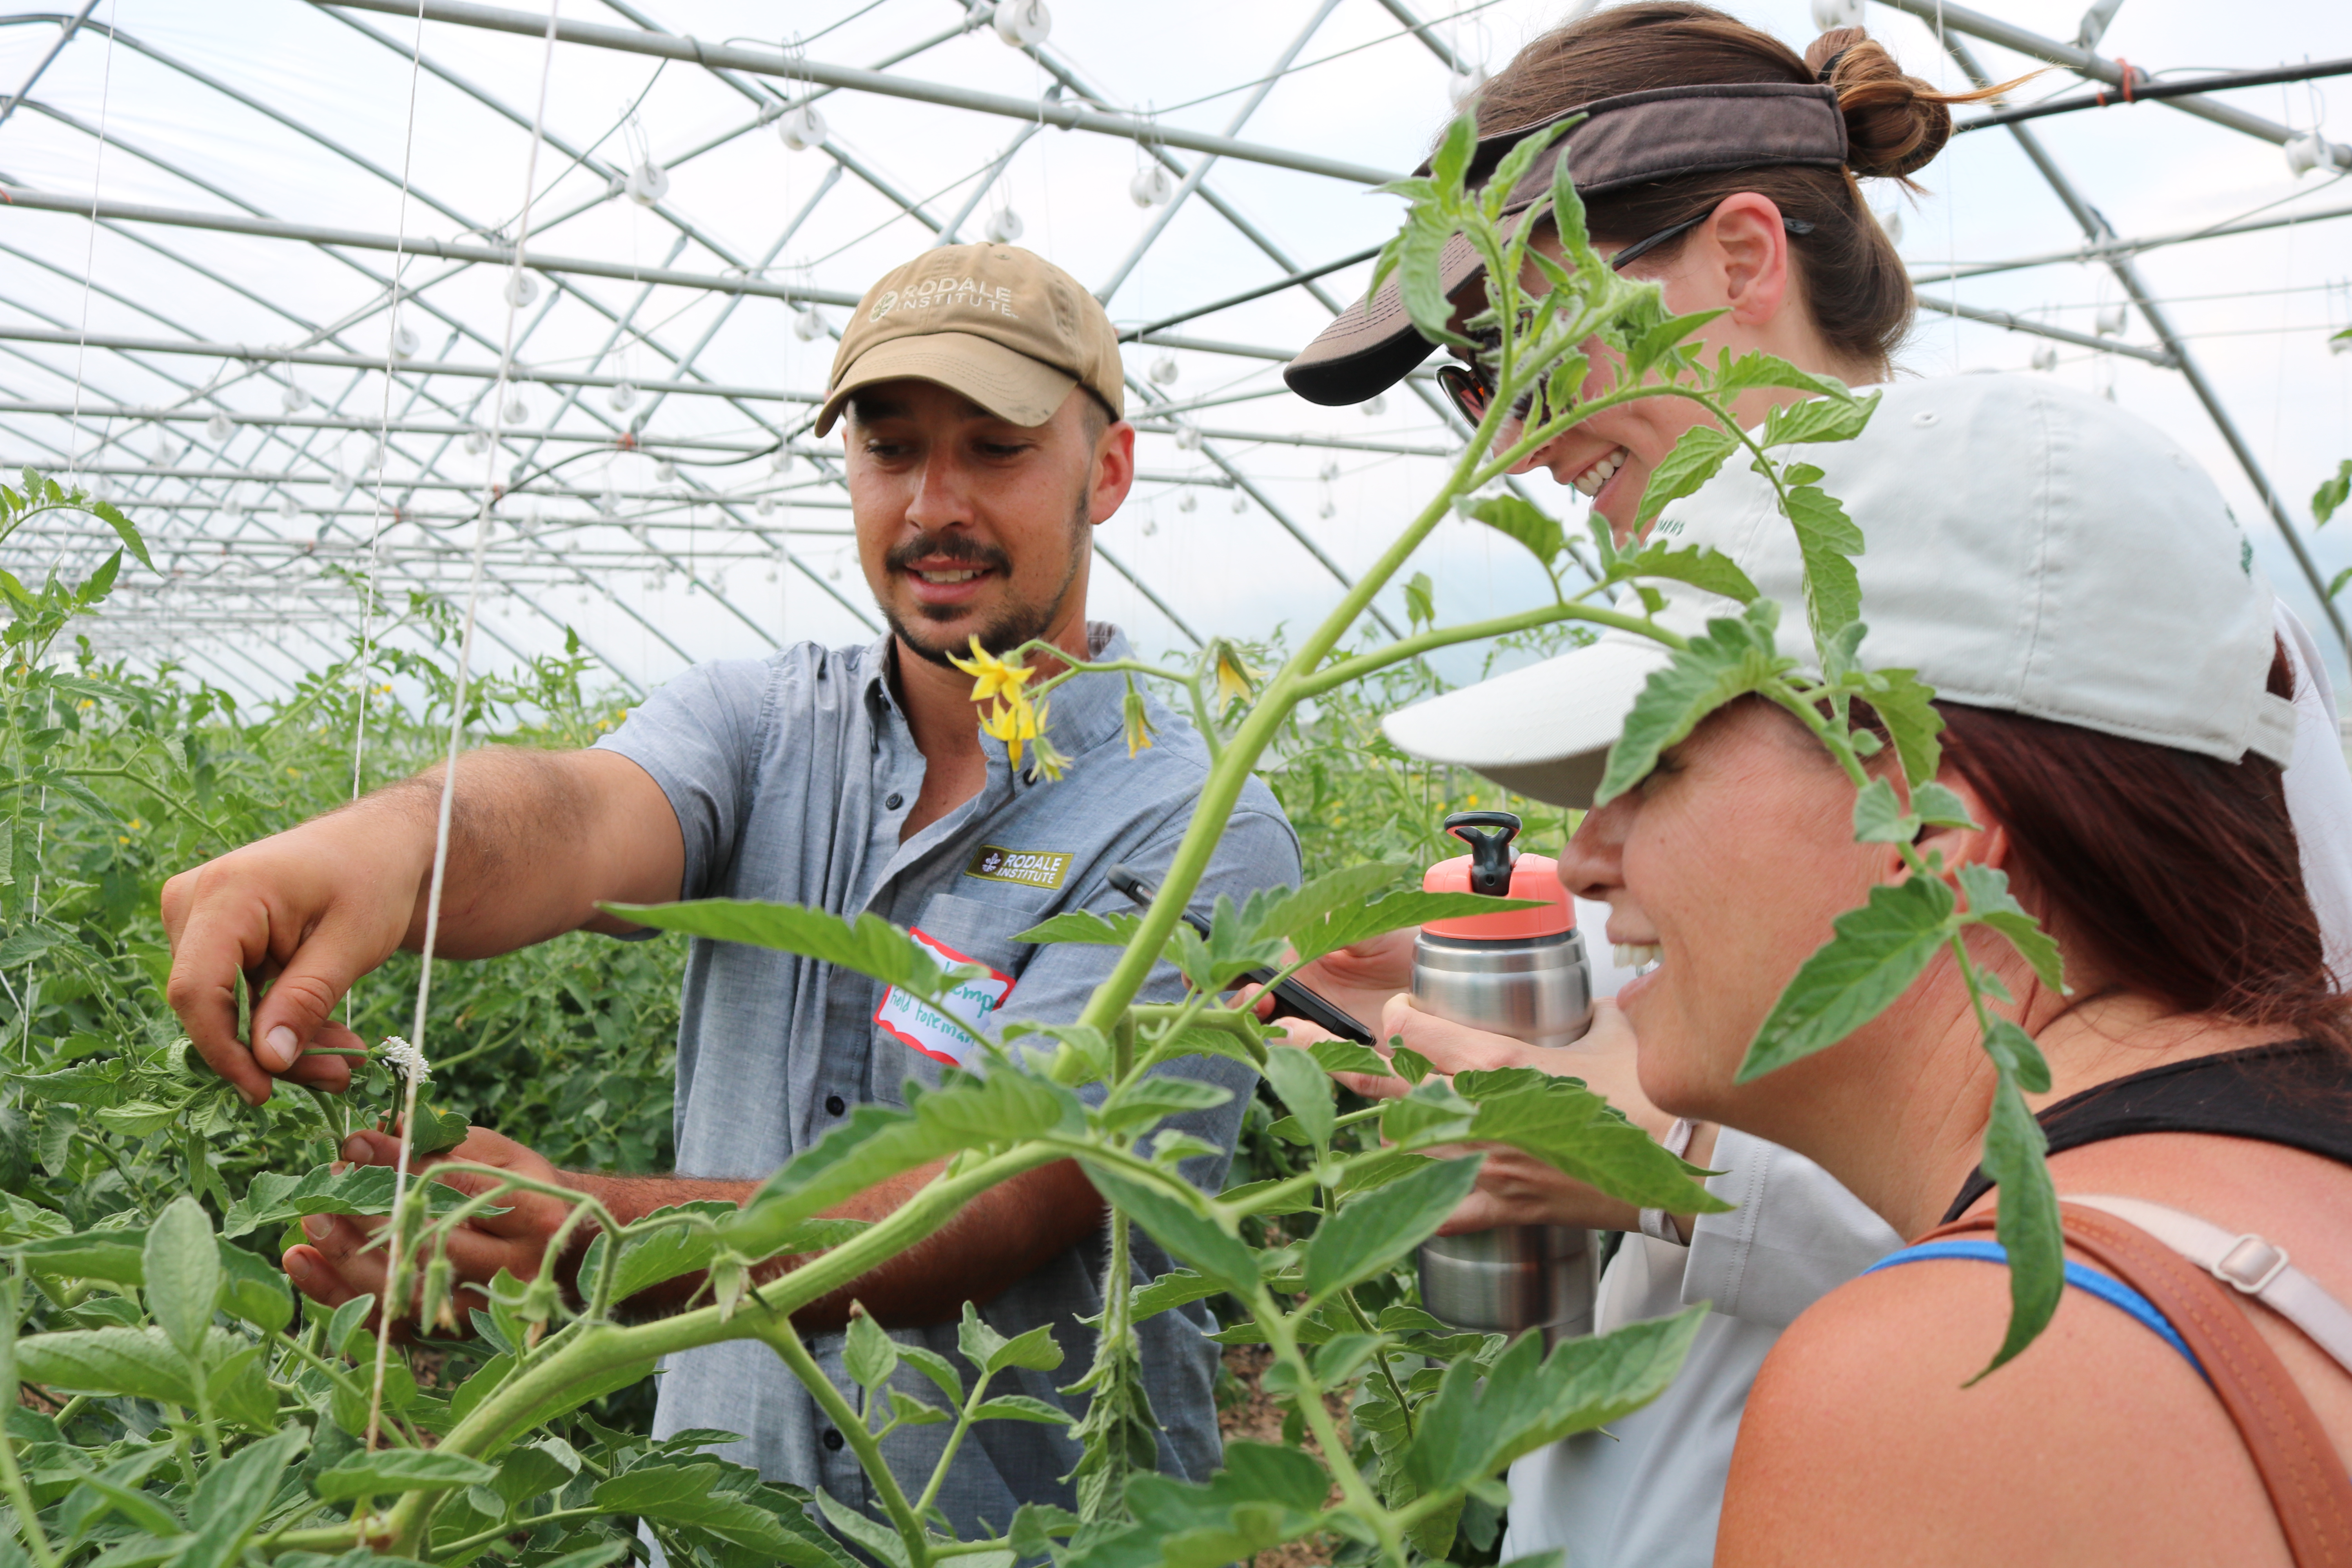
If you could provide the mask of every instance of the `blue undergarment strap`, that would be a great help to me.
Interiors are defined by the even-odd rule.
[[[2064,1266],[2066,1283],[2126,1312],[2165,1341],[2204,1376],[2203,1369],[2176,1329],[2145,1296],[2118,1279],[2082,1263],[2070,1260]],[[1878,1260],[1866,1273],[1906,1263],[1949,1259],[2008,1264],[2005,1248],[1996,1241],[1956,1238],[1927,1242],[1903,1248]]]

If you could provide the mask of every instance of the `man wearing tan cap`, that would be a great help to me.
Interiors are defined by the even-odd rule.
[[[1180,717],[1147,698],[1153,743],[1129,756],[1118,675],[1080,676],[1055,692],[1045,737],[1068,762],[1059,783],[980,727],[972,684],[948,657],[1043,638],[1077,657],[1126,657],[1122,634],[1085,616],[1092,528],[1115,513],[1135,477],[1117,336],[1098,303],[1064,271],[1017,247],[965,245],[930,249],[875,284],[843,336],[815,430],[841,429],[860,558],[890,633],[864,647],[793,647],[764,659],[699,665],[669,683],[592,750],[553,754],[496,747],[465,758],[455,802],[438,951],[488,956],[576,929],[631,934],[596,905],[713,896],[780,900],[896,921],[949,957],[988,965],[967,1016],[951,1022],[859,975],[763,949],[696,941],[686,973],[677,1059],[676,1176],[645,1179],[558,1172],[531,1152],[482,1127],[451,1152],[590,1192],[625,1222],[667,1204],[741,1198],[862,1103],[903,1104],[908,1079],[933,1085],[949,1064],[985,1065],[975,1042],[1013,1017],[1068,1021],[1113,963],[1114,949],[1016,943],[1014,935],[1060,910],[1127,908],[1104,874],[1122,861],[1149,878],[1173,858],[1208,763],[1202,742]],[[356,1043],[330,1016],[348,985],[419,934],[439,788],[436,772],[175,877],[163,896],[175,955],[170,997],[205,1058],[257,1101],[276,1077],[340,1087],[344,1061],[301,1049]],[[926,1246],[801,1316],[821,1362],[845,1391],[839,1331],[853,1297],[905,1342],[955,1358],[955,1321],[968,1300],[1004,1336],[1050,1324],[1066,1357],[1061,1372],[1020,1371],[1017,1392],[1080,1415],[1085,1403],[1058,1390],[1089,1362],[1101,1296],[1101,1204],[1066,1162],[994,1188]],[[842,1436],[764,1346],[744,1342],[675,1357],[662,1378],[656,1432],[719,1428],[743,1435],[725,1457],[861,1507],[874,1500]],[[973,1428],[938,1500],[960,1531],[1004,1526],[1023,1502],[1070,1504],[1076,1447],[1057,1426],[998,1420]],[[1198,1306],[1159,1313],[1139,1327],[1163,1470],[1202,1480],[1219,1462],[1208,1316]],[[1298,846],[1269,792],[1253,783],[1197,895],[1200,908],[1298,877]],[[452,1239],[452,1263],[476,1287],[504,1267],[529,1277],[568,1207],[552,1198],[521,1198]],[[362,1222],[317,1215],[285,1265],[303,1290],[331,1306],[377,1287],[383,1267]],[[1187,1058],[1167,1068],[1232,1090],[1228,1103],[1171,1123],[1229,1152],[1252,1086],[1247,1070],[1222,1058]],[[926,1473],[948,1426],[902,1427],[885,1446],[900,1475]],[[235,983],[257,953],[279,975],[237,1038]],[[871,1190],[839,1213],[878,1218],[929,1178],[930,1170]],[[362,1132],[344,1147],[346,1159],[390,1163],[392,1140]],[[648,1292],[633,1309],[656,1312],[687,1299],[698,1278]],[[1229,1162],[1223,1153],[1189,1161],[1186,1174],[1213,1191]],[[1138,1234],[1137,1283],[1172,1266]],[[903,1392],[929,1401],[937,1392],[904,1367]],[[1181,991],[1164,970],[1156,1000]]]

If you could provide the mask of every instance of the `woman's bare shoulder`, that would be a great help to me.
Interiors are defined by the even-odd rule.
[[[1746,1408],[1727,1491],[1717,1562],[1728,1565],[2127,1562],[2138,1564],[2265,1561],[2244,1545],[2277,1533],[2263,1492],[2234,1430],[2196,1370],[2156,1333],[2112,1306],[2070,1289],[2047,1331],[2017,1359],[1979,1379],[2000,1344],[2009,1312],[2008,1270],[1989,1263],[1938,1261],[1902,1265],[1848,1283],[1798,1318],[1763,1364]],[[2178,1520],[2159,1501],[2168,1497],[2200,1499]]]

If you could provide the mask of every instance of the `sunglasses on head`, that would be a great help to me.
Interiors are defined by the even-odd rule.
[[[1453,362],[1439,366],[1435,374],[1441,386],[1464,417],[1474,426],[1483,421],[1496,392],[1488,367],[1479,359],[1469,363]],[[1705,223],[1714,214],[1714,209],[1664,228],[1620,249],[1608,260],[1612,270],[1621,271],[1634,260]],[[1812,233],[1815,226],[1809,221],[1783,216],[1782,224],[1788,234],[1800,237]],[[1491,351],[1499,346],[1499,332],[1476,334],[1482,349]],[[1534,395],[1524,395],[1514,407],[1512,416],[1525,420]]]

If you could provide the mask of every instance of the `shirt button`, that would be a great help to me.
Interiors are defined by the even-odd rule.
[[[903,795],[898,793],[893,793],[886,798],[885,805],[887,809],[897,810],[903,805]]]
[[[846,1106],[845,1100],[838,1094],[828,1096],[824,1103],[824,1108],[828,1114],[838,1117],[845,1113]]]
[[[828,1427],[824,1433],[821,1440],[824,1446],[828,1451],[838,1452],[844,1447],[845,1441],[841,1432],[835,1428]]]

